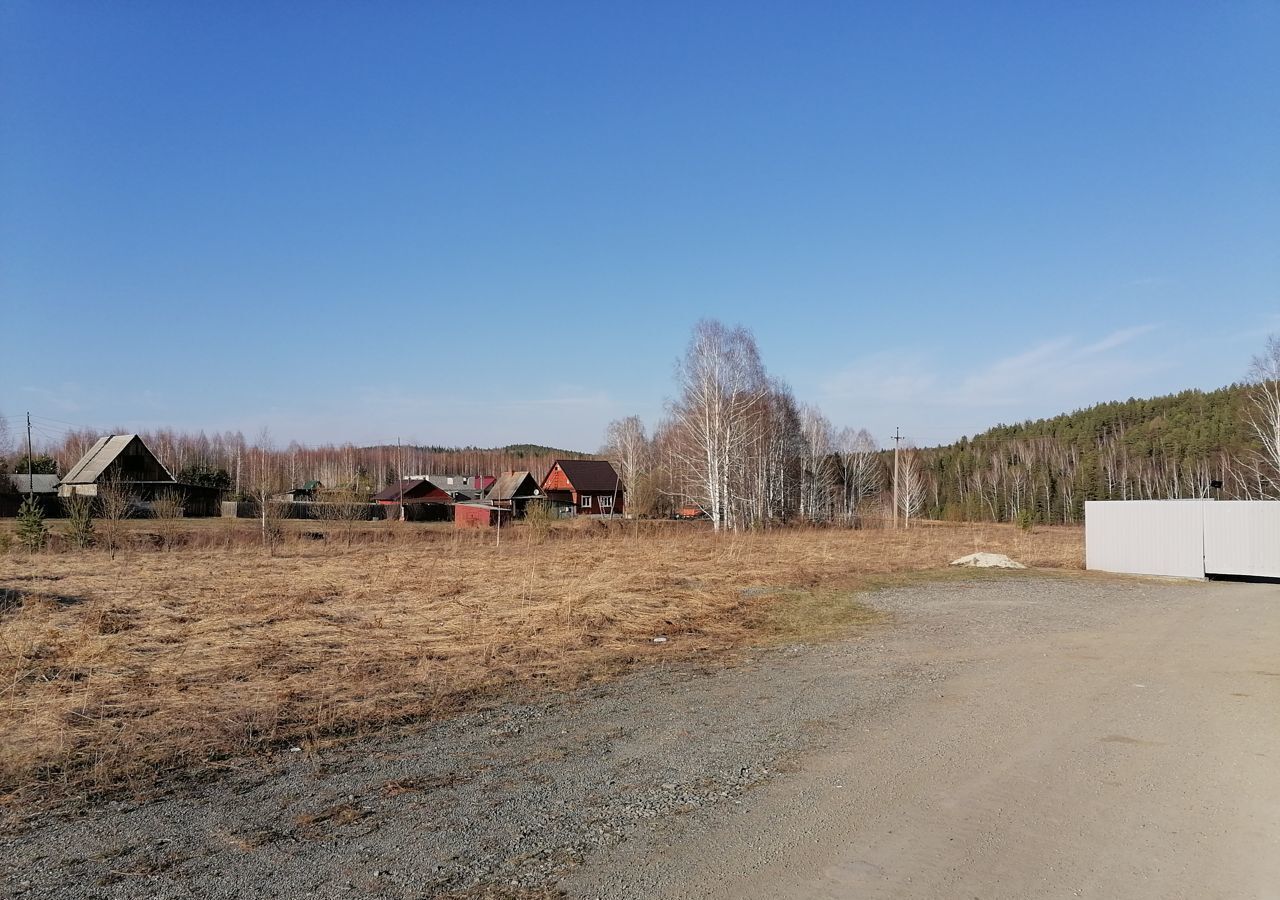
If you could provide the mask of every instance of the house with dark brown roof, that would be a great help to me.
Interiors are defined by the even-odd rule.
[[[385,505],[420,503],[436,503],[446,505],[454,503],[454,498],[429,480],[409,478],[390,484],[371,498],[375,502]]]
[[[603,460],[557,460],[541,484],[541,490],[549,500],[580,515],[622,515],[625,507],[625,488],[611,464]]]

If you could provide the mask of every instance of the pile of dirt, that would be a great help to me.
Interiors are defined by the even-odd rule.
[[[954,566],[987,568],[1025,569],[1026,566],[1003,554],[977,552],[952,561],[950,565]]]

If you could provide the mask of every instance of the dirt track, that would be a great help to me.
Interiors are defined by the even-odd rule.
[[[217,784],[188,787],[156,802],[114,804],[77,820],[49,819],[0,841],[0,894],[36,897],[351,897],[510,896],[557,887],[580,897],[1274,897],[1280,888],[1280,586],[1187,584],[1008,575],[899,588],[869,598],[894,619],[847,641],[754,653],[729,669],[682,666],[644,673],[534,706],[499,708],[431,729],[314,754],[286,754],[266,767],[242,764]]]
[[[1259,585],[1080,585],[1091,604],[1029,582],[1019,597],[992,585],[948,596],[935,588],[916,601],[890,594],[880,599],[916,625],[885,643],[882,650],[951,673],[876,714],[850,719],[824,750],[803,757],[800,771],[754,792],[747,806],[703,830],[687,829],[624,845],[574,879],[575,893],[604,896],[729,898],[1138,897],[1280,897],[1280,587]],[[1016,627],[1028,609],[1037,610],[1044,629]],[[856,691],[860,672],[849,672],[850,689]]]

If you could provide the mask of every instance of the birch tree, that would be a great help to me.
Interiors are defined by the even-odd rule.
[[[644,424],[636,415],[608,423],[603,451],[617,467],[623,488],[627,493],[627,507],[635,515],[647,515],[655,505],[650,475],[653,465],[653,448],[648,438]]]
[[[1268,498],[1280,499],[1280,334],[1268,336],[1264,351],[1253,358],[1249,373],[1249,423],[1260,444],[1260,457],[1257,462],[1259,495]]]
[[[866,428],[856,430],[846,427],[836,435],[835,451],[838,462],[842,496],[841,515],[846,524],[854,524],[858,519],[863,503],[881,490],[883,476],[883,469],[879,456],[879,449],[873,436]]]
[[[681,435],[674,454],[685,475],[691,498],[706,511],[717,531],[727,528],[735,530],[743,526],[740,489],[763,400],[767,394],[767,382],[754,339],[743,327],[729,328],[715,320],[703,320],[696,325],[685,355],[676,365],[680,396],[670,410]]]
[[[272,448],[269,432],[264,428],[254,446],[245,451],[246,478],[246,493],[256,503],[263,547],[269,554],[273,554],[282,537],[281,521],[288,517],[289,504],[273,499],[277,495],[291,488],[287,463]]]
[[[800,515],[812,521],[829,521],[832,517],[832,504],[836,474],[833,464],[835,438],[831,422],[814,406],[805,403],[799,410],[801,439],[799,443],[800,459]]]
[[[907,447],[901,453],[900,460],[898,498],[899,510],[904,517],[904,528],[909,528],[911,519],[919,516],[923,509],[927,491],[926,478],[918,451],[912,447]]]

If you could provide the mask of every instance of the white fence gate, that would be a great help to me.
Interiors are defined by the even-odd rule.
[[[1171,500],[1167,501],[1090,501],[1085,504],[1086,542],[1086,569],[1112,572],[1198,578],[1213,575],[1280,578],[1280,502],[1254,501]]]

